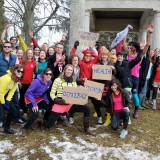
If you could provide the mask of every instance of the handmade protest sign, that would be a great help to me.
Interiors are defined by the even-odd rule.
[[[105,80],[111,80],[112,78],[112,69],[110,65],[93,65],[92,72],[92,79]]]
[[[101,98],[102,96],[103,91],[104,87],[104,84],[100,83],[87,80],[85,80],[84,86],[87,90],[87,92],[85,92],[89,95],[88,96],[97,98]]]
[[[86,32],[80,31],[78,35],[78,39],[80,43],[81,46],[94,47],[96,42],[99,38],[99,33]]]
[[[83,105],[88,103],[88,96],[86,92],[86,89],[83,87],[67,87],[67,86],[63,88],[63,97],[62,97],[65,101],[66,103],[71,104],[78,104]]]

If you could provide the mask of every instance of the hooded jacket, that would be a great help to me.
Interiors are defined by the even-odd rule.
[[[6,100],[11,101],[12,97],[13,97],[14,93],[15,92],[17,87],[18,87],[18,82],[14,82],[12,79],[12,75],[10,71],[8,70],[6,75],[5,75],[1,77],[0,78],[0,86],[1,84],[0,89],[0,103],[3,104],[5,103],[5,95],[8,93]]]
[[[44,81],[44,80],[43,76],[39,74],[38,76],[37,74],[37,79],[35,79],[27,90],[25,94],[25,97],[29,99],[31,102],[33,106],[33,107],[37,107],[37,104],[36,99],[40,98],[41,97],[42,97],[44,101],[48,104],[49,102],[47,95],[47,91],[51,88],[52,83],[51,79],[50,81],[48,81],[47,85]]]

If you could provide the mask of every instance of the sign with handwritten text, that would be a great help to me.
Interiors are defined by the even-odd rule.
[[[64,99],[66,103],[71,104],[78,104],[83,105],[88,103],[88,94],[86,93],[86,89],[83,87],[67,87],[67,86],[63,88],[63,96],[62,98]]]
[[[92,72],[92,79],[105,80],[111,80],[112,78],[112,69],[110,65],[93,65]]]
[[[78,39],[79,41],[81,46],[94,47],[96,42],[99,38],[99,33],[87,32],[80,31],[78,35]]]
[[[98,98],[100,97],[101,99],[104,87],[104,84],[100,83],[87,80],[85,80],[84,86],[87,90],[87,92],[85,92],[89,95],[87,96]]]

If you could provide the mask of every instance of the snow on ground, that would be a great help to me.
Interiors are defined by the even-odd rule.
[[[51,135],[50,138],[50,143],[45,146],[43,145],[37,150],[45,151],[51,159],[56,160],[72,160],[70,159],[79,160],[97,160],[106,159],[110,160],[114,158],[122,160],[151,160],[160,160],[160,154],[159,156],[155,156],[147,152],[136,149],[135,148],[134,146],[130,144],[126,144],[121,147],[123,148],[109,147],[105,147],[101,145],[87,141],[79,137],[75,137],[74,142],[71,142],[64,129],[58,129],[61,133],[62,136],[63,134],[62,140],[58,140],[56,136]],[[13,157],[18,160],[28,160],[28,153],[32,154],[36,153],[36,149],[32,149],[28,151],[28,149],[24,146],[19,148],[9,140],[3,140],[5,141],[0,141],[0,160],[5,160],[10,159],[7,153],[11,152]],[[103,138],[110,138],[110,134],[99,134],[98,136],[102,137]],[[36,157],[39,158],[41,157]]]

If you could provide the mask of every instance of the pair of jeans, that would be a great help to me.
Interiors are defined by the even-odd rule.
[[[111,126],[113,130],[115,130],[119,128],[120,120],[122,119],[123,120],[124,128],[125,129],[127,130],[128,128],[128,123],[130,112],[129,114],[128,110],[124,109],[122,111],[118,112],[114,112],[111,117]]]

